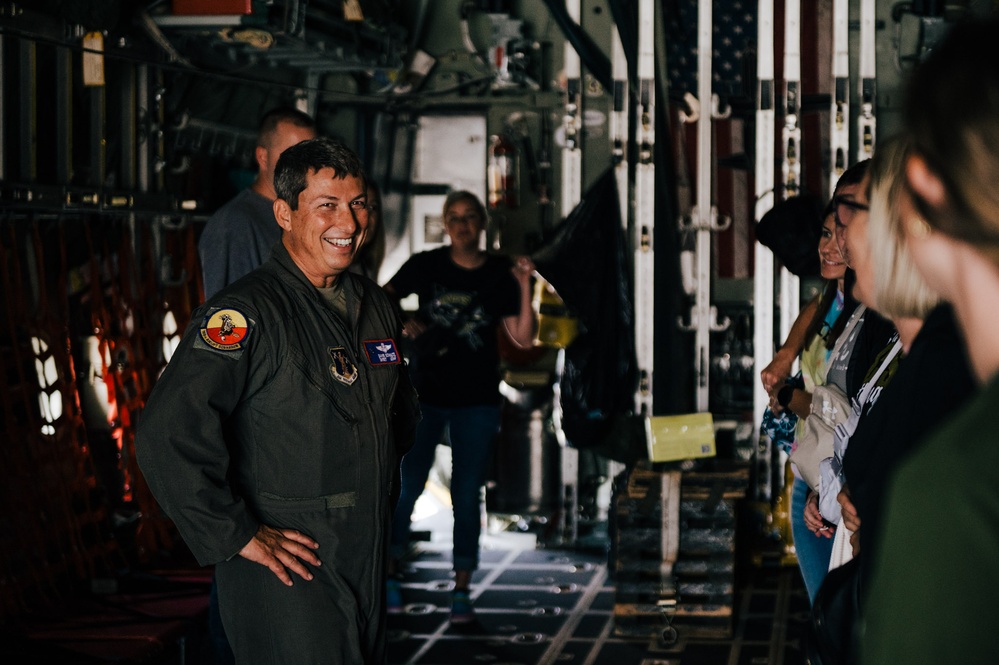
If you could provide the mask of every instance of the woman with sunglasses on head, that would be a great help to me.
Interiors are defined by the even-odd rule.
[[[798,417],[795,436],[800,435],[815,387],[825,384],[827,361],[857,302],[844,291],[844,280],[847,268],[837,241],[833,202],[829,203],[820,218],[822,225],[817,249],[820,274],[827,282],[821,293],[802,310],[787,338],[771,362],[761,373],[761,379],[770,396],[770,410],[779,415],[786,408]],[[811,488],[793,464],[794,478],[791,489],[790,521],[796,557],[811,602],[814,597],[827,570],[831,549],[830,530],[814,530],[806,524],[804,511]],[[838,184],[837,192],[853,191],[862,176],[862,170],[854,169],[845,174]],[[790,375],[793,361],[800,357],[802,389],[784,381]]]
[[[980,391],[944,424],[927,432],[919,448],[893,473],[883,508],[884,519],[869,586],[861,645],[861,662],[867,665],[886,663],[994,663],[999,652],[999,631],[995,631],[996,601],[999,594],[999,435],[994,424],[999,402],[999,187],[999,42],[999,18],[993,16],[958,23],[918,67],[908,83],[904,120],[914,146],[906,164],[907,183],[918,213],[909,217],[901,229],[914,261],[928,284],[952,305],[965,341],[970,364]]]

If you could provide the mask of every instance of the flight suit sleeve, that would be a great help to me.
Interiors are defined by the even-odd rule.
[[[136,436],[136,453],[140,468],[155,498],[175,524],[199,563],[209,565],[231,558],[252,538],[260,525],[230,484],[228,474],[231,459],[225,431],[226,420],[238,409],[253,379],[256,358],[266,358],[266,352],[255,353],[264,341],[247,309],[239,305],[198,309],[174,355],[158,380],[142,413]],[[229,317],[227,335],[218,322]]]

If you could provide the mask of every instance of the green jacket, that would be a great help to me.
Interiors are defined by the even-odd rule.
[[[964,408],[927,437],[926,441],[898,468],[887,491],[870,584],[867,588],[860,662],[864,665],[936,665],[942,663],[969,665],[996,663],[999,652],[999,631],[995,631],[996,605],[999,589],[999,438],[994,427],[999,406],[999,379],[994,378]]]

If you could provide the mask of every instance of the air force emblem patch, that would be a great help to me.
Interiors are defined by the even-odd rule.
[[[348,386],[353,384],[356,380],[358,376],[358,371],[345,352],[344,347],[329,347],[328,351],[333,362],[329,368],[334,379]]]
[[[249,328],[246,317],[239,311],[229,308],[224,308],[215,311],[204,318],[200,331],[201,337],[205,343],[216,350],[228,352],[242,350],[249,335]]]
[[[364,342],[364,348],[371,366],[401,364],[401,358],[394,340],[390,339],[374,340]]]

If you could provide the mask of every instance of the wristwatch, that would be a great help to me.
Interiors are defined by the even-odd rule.
[[[791,385],[783,385],[778,392],[776,396],[777,401],[780,406],[784,408],[787,408],[793,396],[795,388]]]

